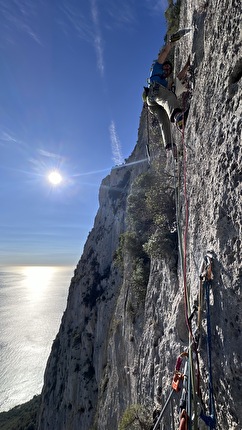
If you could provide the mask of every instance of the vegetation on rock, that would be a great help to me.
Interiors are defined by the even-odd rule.
[[[40,395],[34,396],[31,400],[19,406],[15,407],[9,411],[0,413],[0,426],[1,430],[35,430],[37,427],[36,419],[40,404]]]

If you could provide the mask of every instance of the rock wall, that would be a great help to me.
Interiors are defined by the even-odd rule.
[[[122,287],[123,279],[117,267],[112,261],[119,244],[119,237],[125,230],[126,201],[134,178],[147,168],[147,161],[144,144],[136,147],[133,153],[125,165],[114,168],[108,176],[102,181],[99,194],[100,207],[96,216],[94,226],[87,239],[82,256],[75,271],[70,287],[67,306],[61,324],[59,332],[53,344],[52,350],[46,368],[39,423],[39,429],[73,430],[78,429],[90,429],[95,417],[100,396],[104,391],[109,377],[108,373],[110,357],[108,357],[108,345],[110,337],[115,333],[118,323],[115,311]],[[140,129],[140,139],[144,139],[141,135]],[[116,382],[113,382],[113,390]]]
[[[219,429],[238,429],[242,427],[241,404],[241,349],[239,345],[241,341],[241,288],[242,284],[241,231],[242,173],[241,124],[242,50],[241,46],[240,3],[236,1],[209,2],[202,12],[204,38],[200,53],[196,86],[191,105],[191,115],[185,137],[187,150],[187,173],[189,216],[187,254],[188,282],[194,295],[197,284],[198,265],[205,250],[212,249],[215,253],[213,291],[213,305],[211,309],[212,329],[212,361],[214,368],[214,386]],[[199,15],[194,14],[194,24],[200,23]],[[203,363],[207,360],[201,350],[201,356]],[[196,50],[196,38],[193,42],[193,50]],[[184,23],[186,26],[186,14],[184,8]]]
[[[132,267],[128,255],[124,257],[124,270],[120,271],[114,260],[120,236],[127,228],[127,199],[131,192],[134,180],[159,160],[161,169],[174,175],[172,160],[166,158],[158,137],[154,118],[149,117],[144,106],[141,116],[137,145],[125,165],[115,168],[102,182],[100,189],[100,206],[92,229],[71,283],[67,306],[47,364],[39,422],[39,430],[116,430],[126,407],[138,403],[152,409],[157,400],[156,387],[161,385],[163,401],[170,392],[174,368],[178,355],[188,347],[188,332],[184,314],[184,291],[181,258],[176,266],[172,258],[151,258],[150,273],[144,302],[140,306],[130,286]],[[200,264],[206,252],[211,249],[215,255],[213,268],[214,278],[211,293],[211,334],[213,377],[217,425],[218,430],[238,430],[242,429],[241,364],[241,280],[242,276],[241,247],[242,160],[241,153],[241,57],[240,2],[235,0],[193,1],[182,1],[180,26],[192,28],[191,32],[178,43],[175,50],[175,65],[177,69],[185,63],[188,53],[192,54],[195,67],[195,82],[188,121],[183,139],[180,133],[174,129],[173,134],[180,153],[175,171],[179,179],[180,206],[178,215],[182,237],[186,234],[186,282],[189,292],[191,308],[198,294]],[[203,396],[208,409],[208,364],[205,345],[205,315],[202,313],[202,329],[199,353]],[[148,141],[151,154],[151,166],[147,163],[145,147]],[[164,423],[171,428],[169,411],[164,418]],[[174,399],[174,409],[180,400]],[[147,127],[147,117],[149,122],[149,133]]]

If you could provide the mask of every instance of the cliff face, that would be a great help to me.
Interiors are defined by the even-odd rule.
[[[122,268],[115,262],[120,236],[128,228],[127,200],[135,180],[141,174],[152,170],[157,162],[165,176],[168,172],[174,184],[173,160],[167,160],[160,142],[155,121],[143,107],[137,144],[126,164],[114,169],[103,181],[100,188],[100,206],[80,260],[71,283],[67,306],[47,364],[39,422],[39,430],[117,430],[123,413],[130,405],[138,403],[152,408],[156,400],[156,386],[162,386],[163,401],[169,394],[175,363],[178,355],[188,347],[188,331],[184,313],[184,291],[181,254],[177,263],[175,254],[151,257],[146,287],[142,299],[132,288],[133,265],[129,253],[124,254]],[[217,429],[238,430],[242,428],[241,365],[241,281],[242,275],[241,252],[242,225],[241,208],[242,199],[241,114],[241,58],[240,1],[224,0],[209,2],[185,0],[181,5],[180,27],[189,27],[193,30],[177,43],[175,54],[176,69],[185,63],[188,54],[192,53],[195,69],[195,82],[188,121],[183,139],[178,130],[172,130],[180,153],[175,169],[176,186],[179,191],[178,215],[183,249],[185,245],[186,281],[191,309],[198,295],[200,265],[207,250],[214,252],[212,288],[210,292],[212,372],[217,424]],[[206,333],[205,314],[202,313],[201,338],[199,344],[201,384],[206,410],[208,410],[208,362],[206,350]],[[146,162],[146,143],[150,144],[151,166]],[[142,218],[142,206],[136,216]],[[168,424],[170,419],[169,414],[164,418]],[[184,234],[187,240],[184,246]]]

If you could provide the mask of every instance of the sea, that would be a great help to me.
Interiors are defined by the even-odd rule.
[[[73,267],[27,266],[9,267],[0,267],[0,412],[8,410],[31,399],[35,395],[40,394],[43,384],[44,372],[53,341],[58,331],[63,313],[66,307],[67,297],[71,279],[74,273]]]

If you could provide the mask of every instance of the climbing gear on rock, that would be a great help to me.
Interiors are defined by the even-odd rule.
[[[205,279],[209,280],[213,280],[212,266],[213,252],[209,250],[203,259],[199,270],[199,275],[200,281],[199,285],[198,306],[198,316],[197,327],[197,331],[196,335],[199,341],[201,323],[201,316],[203,307],[204,297],[204,283]]]
[[[172,384],[172,388],[177,392],[179,392],[181,388],[180,384],[183,380],[184,376],[183,374],[177,371],[176,371],[173,378]]]
[[[200,273],[199,275],[201,280],[207,280],[209,281],[213,280],[212,263],[214,256],[214,255],[213,251],[207,251],[206,255],[204,257],[202,264],[200,268]]]
[[[179,40],[180,40],[180,38],[184,36],[192,30],[188,28],[186,30],[186,28],[178,30],[176,33],[175,33],[170,36],[170,39],[169,39],[171,43],[173,43]]]
[[[210,290],[212,286],[213,274],[212,268],[213,260],[214,253],[210,251],[205,255],[200,276],[204,290],[205,296],[206,309],[207,331],[207,337],[206,335],[207,344],[208,371],[209,411],[209,415],[205,415],[203,411],[200,415],[201,418],[210,429],[214,429],[216,425],[214,396],[212,374],[212,368],[211,345],[211,331],[210,308]]]
[[[177,392],[179,392],[181,388],[181,381],[183,381],[184,377],[184,373],[181,373],[180,371],[183,360],[183,358],[188,356],[189,355],[185,352],[183,352],[177,359],[175,367],[175,372],[173,378],[172,384],[172,388]]]
[[[189,111],[189,107],[185,112],[179,113],[175,115],[174,120],[175,123],[178,130],[182,132],[185,127]]]

